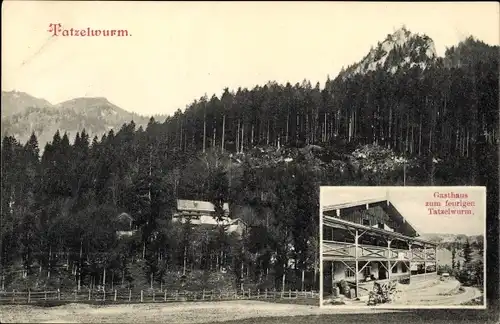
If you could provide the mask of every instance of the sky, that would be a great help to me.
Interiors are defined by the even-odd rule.
[[[3,1],[2,6],[2,91],[18,90],[57,103],[77,97],[104,97],[120,107],[143,115],[170,114],[204,95],[221,94],[224,88],[252,87],[272,81],[297,83],[307,78],[314,85],[319,81],[322,87],[328,76],[335,77],[342,67],[360,61],[372,46],[403,25],[412,32],[430,36],[434,41],[438,55],[443,55],[445,49],[472,35],[489,44],[499,45],[500,18],[499,5],[494,2],[393,3],[327,2],[127,2]],[[75,37],[53,36],[48,31],[50,23],[61,23],[64,28],[127,29],[131,37]]]
[[[417,229],[421,234],[437,233],[446,234],[485,235],[486,221],[486,192],[484,187],[408,187],[321,187],[320,194],[320,200],[321,206],[326,206],[362,200],[375,199],[388,197],[391,202],[407,221]],[[468,198],[463,200],[474,202],[475,206],[468,208],[474,215],[436,215],[430,214],[426,205],[426,201],[433,202],[438,201],[444,204],[445,200],[454,201],[459,201],[460,199],[433,198],[436,192],[443,194],[452,192],[456,194],[467,194]]]

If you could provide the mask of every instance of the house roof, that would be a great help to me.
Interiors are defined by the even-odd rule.
[[[134,220],[132,216],[129,214],[124,212],[122,213],[117,216],[117,220],[120,221],[132,221]]]
[[[177,201],[177,210],[182,211],[189,211],[204,212],[211,213],[215,212],[215,210],[214,205],[210,202],[205,201],[185,200],[180,199],[178,200]],[[228,203],[224,203],[223,208],[224,212],[229,212],[229,207]]]
[[[414,226],[402,215],[394,204],[387,197],[385,198],[366,199],[342,203],[332,205],[328,205],[323,207],[323,213],[326,215],[332,215],[338,210],[345,210],[363,208],[372,208],[378,206],[380,206],[389,216],[394,221],[399,225],[399,229],[406,233],[411,234],[416,237],[420,236],[419,230]]]

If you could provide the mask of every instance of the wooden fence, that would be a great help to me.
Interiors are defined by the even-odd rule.
[[[194,292],[192,291],[167,291],[143,290],[139,291],[119,289],[109,291],[83,290],[79,292],[75,291],[62,291],[58,290],[54,291],[0,292],[0,304],[24,304],[37,303],[49,301],[61,302],[114,303],[147,303],[166,302],[201,301],[246,300],[267,300],[278,299],[282,300],[303,299],[312,299],[319,298],[319,293],[314,291],[281,291],[261,290],[253,291],[249,290],[243,291],[222,291],[206,290]]]

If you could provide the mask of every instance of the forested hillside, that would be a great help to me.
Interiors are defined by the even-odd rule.
[[[163,121],[151,120],[145,129],[132,122],[100,138],[90,138],[83,130],[71,144],[66,135],[57,132],[40,157],[37,138],[33,135],[26,144],[6,136],[2,142],[2,255],[3,284],[43,284],[60,276],[70,285],[75,285],[79,278],[84,286],[104,274],[132,283],[163,281],[171,271],[228,269],[236,278],[280,288],[283,272],[287,271],[287,286],[300,281],[301,272],[314,273],[318,265],[318,185],[488,185],[488,212],[497,215],[498,175],[498,54],[498,48],[470,39],[447,52],[447,57],[429,60],[427,65],[404,65],[397,69],[382,68],[326,80],[324,86],[307,82],[281,85],[273,82],[250,89],[224,90],[222,96],[202,97]],[[219,211],[224,201],[230,202],[232,216],[242,218],[249,226],[242,241],[223,233],[206,233],[170,223],[176,199],[211,200]],[[128,239],[117,240],[115,219],[122,211],[131,214],[138,234]],[[62,271],[61,264],[67,264],[71,272]]]

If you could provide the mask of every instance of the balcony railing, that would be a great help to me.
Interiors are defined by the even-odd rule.
[[[433,261],[435,258],[435,254],[434,250],[426,250],[424,255],[424,250],[411,250],[391,248],[370,245],[358,244],[357,251],[357,258],[363,260],[363,259],[398,260],[407,261],[411,260],[420,261],[426,261],[424,260]],[[329,258],[333,258],[341,260],[348,260],[356,257],[356,247],[354,243],[339,242],[333,241],[323,241],[323,256]]]

